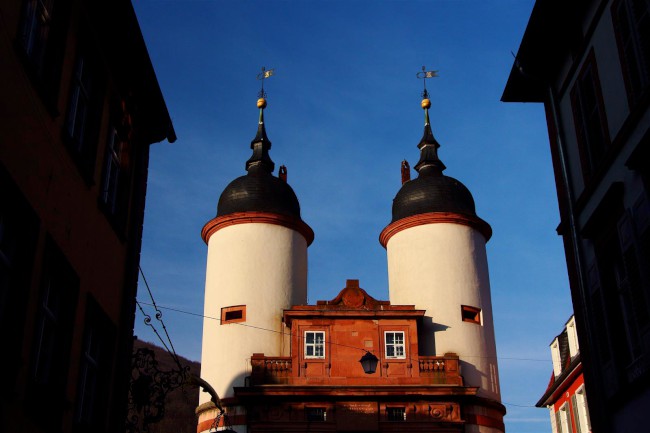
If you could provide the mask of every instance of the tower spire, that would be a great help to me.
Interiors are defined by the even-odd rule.
[[[250,146],[253,151],[253,153],[246,163],[246,170],[250,173],[267,173],[271,174],[274,170],[274,163],[271,159],[269,153],[271,146],[271,142],[267,136],[265,128],[264,117],[264,110],[267,105],[266,97],[267,95],[264,89],[264,80],[275,74],[273,69],[266,70],[263,66],[262,71],[257,75],[257,79],[262,81],[261,89],[258,95],[257,106],[259,109],[259,116],[257,133]]]
[[[420,159],[414,168],[421,175],[441,175],[446,167],[442,161],[438,158],[437,150],[440,146],[432,133],[428,111],[431,106],[431,102],[429,98],[429,94],[426,88],[426,79],[431,78],[438,77],[437,71],[426,71],[425,66],[422,66],[422,71],[416,74],[417,78],[423,79],[424,87],[422,94],[423,99],[421,105],[425,113],[425,122],[423,135],[418,145],[420,152]]]

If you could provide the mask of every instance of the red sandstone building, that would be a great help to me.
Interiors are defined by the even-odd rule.
[[[308,431],[439,432],[462,432],[466,423],[491,427],[504,431],[501,404],[477,396],[478,387],[464,385],[457,354],[449,353],[439,356],[420,356],[418,335],[426,311],[417,309],[412,305],[392,305],[387,301],[377,301],[360,288],[358,280],[348,280],[345,288],[332,301],[318,301],[317,305],[297,306],[284,311],[283,320],[291,337],[291,351],[289,357],[267,356],[258,353],[251,356],[252,371],[247,386],[235,388],[235,397],[246,410],[245,419],[232,420],[236,424],[247,424],[251,432]],[[359,361],[367,350],[380,358],[374,374],[366,374]],[[204,431],[206,426],[199,426],[198,431]]]
[[[505,408],[501,403],[486,247],[492,233],[490,226],[477,215],[472,194],[461,182],[442,173],[447,168],[437,155],[440,145],[433,135],[428,111],[431,105],[426,92],[420,106],[424,109],[424,131],[419,143],[420,157],[414,167],[418,175],[411,181],[409,163],[402,161],[402,183],[392,202],[391,220],[378,236],[387,253],[389,301],[378,301],[368,296],[353,279],[334,300],[307,306],[307,249],[314,240],[314,231],[302,220],[299,200],[287,180],[287,170],[281,167],[276,177],[264,120],[265,98],[258,99],[259,116],[257,133],[249,145],[253,152],[245,165],[247,173],[233,180],[221,193],[215,217],[206,223],[201,234],[208,247],[207,255],[201,375],[221,398],[220,408],[203,392],[199,400],[197,433],[207,433],[224,423],[239,433],[274,431],[306,432],[311,431],[369,432],[412,431],[503,433]],[[359,362],[361,357],[378,360],[378,367],[364,372]],[[213,318],[221,318],[216,327]]]

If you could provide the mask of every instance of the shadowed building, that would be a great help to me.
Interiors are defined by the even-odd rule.
[[[647,431],[645,412],[650,405],[650,201],[650,2],[634,0],[592,0],[569,2],[538,0],[535,5],[502,97],[504,102],[535,102],[544,103],[561,220],[557,230],[563,238],[586,387],[589,391],[589,410],[594,431],[611,432]]]
[[[102,1],[62,0],[3,1],[0,5],[0,329],[6,378],[1,395],[0,432],[30,432],[117,431],[124,429],[132,347],[135,302],[150,144],[163,140],[175,141],[174,131],[130,1],[124,0]]]

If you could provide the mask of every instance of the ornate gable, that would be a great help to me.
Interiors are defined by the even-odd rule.
[[[380,301],[375,299],[359,286],[359,280],[355,279],[348,279],[346,282],[346,286],[335,298],[330,301],[318,301],[316,305],[326,305],[330,307],[346,309],[382,310],[385,306],[390,306],[390,301]]]

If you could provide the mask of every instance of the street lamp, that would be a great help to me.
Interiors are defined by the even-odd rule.
[[[376,370],[378,362],[378,358],[370,352],[366,351],[366,352],[359,361],[361,364],[366,374],[373,374]]]

